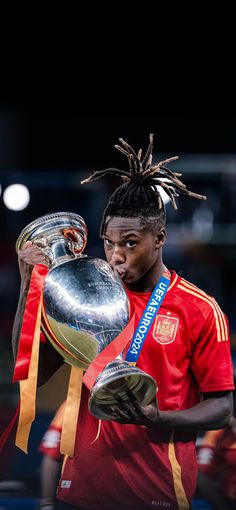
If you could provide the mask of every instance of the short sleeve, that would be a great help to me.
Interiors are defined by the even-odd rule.
[[[234,389],[233,364],[231,354],[230,338],[227,318],[222,311],[215,300],[214,305],[208,306],[205,314],[204,321],[202,321],[202,327],[198,328],[198,339],[197,337],[194,345],[191,363],[191,367],[199,386],[201,392],[210,392],[232,390]]]
[[[60,462],[63,458],[63,456],[60,452],[60,450],[61,430],[55,428],[51,426],[51,427],[48,428],[43,437],[38,448],[40,452],[51,457],[56,460]]]

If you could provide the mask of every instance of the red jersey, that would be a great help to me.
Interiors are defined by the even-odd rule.
[[[98,420],[88,412],[88,389],[83,388],[80,412],[78,423],[74,458],[67,458],[58,491],[58,499],[75,506],[91,510],[148,510],[156,508],[165,508],[171,510],[186,510],[190,508],[196,485],[197,469],[195,450],[195,434],[191,432],[163,431],[157,428],[118,423],[114,421],[102,421],[100,435],[94,442],[98,429]],[[221,391],[234,389],[233,374],[227,320],[215,300],[173,272],[168,292],[150,329],[142,349],[137,366],[155,378],[158,388],[157,397],[160,410],[179,410],[192,407],[199,402],[199,392]],[[138,293],[128,291],[132,315],[135,310],[137,324],[152,293]]]
[[[200,470],[210,477],[219,482],[222,492],[225,497],[236,501],[236,435],[231,426],[229,426],[222,430],[208,431],[204,437],[198,452],[198,465]]]
[[[40,452],[49,456],[60,462],[62,462],[64,456],[60,452],[60,445],[62,428],[64,411],[65,406],[65,402],[63,402],[55,415],[48,428],[43,436],[41,441],[39,445],[39,450]]]

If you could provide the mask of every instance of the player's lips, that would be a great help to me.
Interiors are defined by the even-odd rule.
[[[116,266],[115,268],[114,266],[114,271],[116,271],[120,277],[121,279],[125,279],[124,278],[126,275],[126,270],[123,269]]]

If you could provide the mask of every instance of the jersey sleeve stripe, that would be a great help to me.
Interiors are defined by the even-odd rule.
[[[178,278],[178,275],[176,274],[173,280],[170,284],[167,291],[168,293],[175,284]]]
[[[206,297],[213,306],[217,309],[219,316],[220,323],[223,331],[221,340],[224,341],[228,340],[228,329],[226,321],[224,314],[215,299],[213,298],[203,291],[199,289],[199,288],[183,279],[181,281],[185,286],[194,290],[202,296]]]
[[[224,334],[222,340],[224,341],[228,340],[228,330],[225,317],[219,306],[217,302],[215,300],[215,304],[221,315],[223,324]]]
[[[188,288],[183,285],[179,284],[177,287],[188,293],[193,295],[206,302],[210,305],[213,311],[215,319],[217,334],[217,341],[220,342],[226,340],[228,339],[226,337],[225,339],[224,331],[222,327],[222,318],[214,303],[207,297],[202,293],[198,292],[193,288]]]

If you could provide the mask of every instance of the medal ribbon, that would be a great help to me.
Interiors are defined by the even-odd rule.
[[[165,270],[154,289],[150,298],[145,308],[141,318],[132,339],[126,356],[126,360],[132,365],[136,365],[142,348],[146,339],[151,326],[156,315],[163,301],[169,286],[170,280],[169,273]]]

